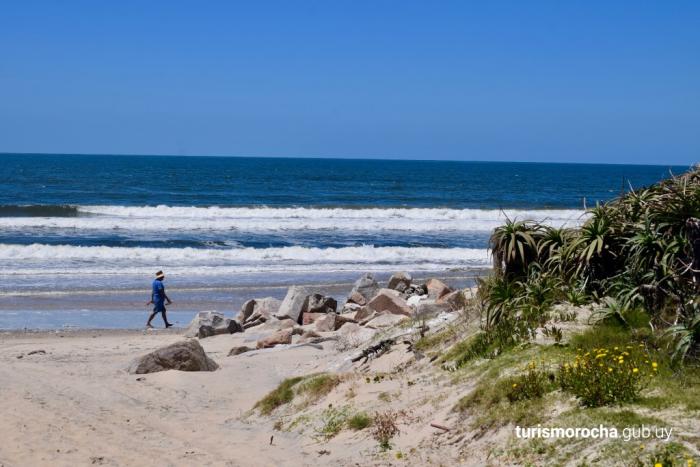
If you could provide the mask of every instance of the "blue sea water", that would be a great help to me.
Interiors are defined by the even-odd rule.
[[[486,247],[489,234],[505,217],[540,220],[555,225],[575,225],[583,220],[583,206],[610,199],[624,190],[651,184],[686,167],[466,162],[135,156],[28,155],[0,154],[0,328],[77,326],[110,327],[135,327],[141,324],[143,301],[153,271],[165,269],[183,321],[200,309],[235,311],[243,300],[262,294],[283,297],[286,286],[293,283],[316,284],[342,295],[360,272],[373,271],[382,279],[397,270],[407,270],[420,277],[434,275],[451,279],[455,285],[467,284],[474,271],[490,267]]]

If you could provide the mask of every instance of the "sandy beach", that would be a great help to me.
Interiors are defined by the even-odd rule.
[[[202,341],[207,353],[219,363],[221,369],[212,373],[170,371],[144,375],[130,375],[124,370],[134,357],[183,338],[175,332],[82,331],[67,333],[7,333],[0,335],[0,411],[4,414],[0,423],[0,463],[4,466],[51,465],[309,465],[317,462],[313,446],[305,446],[296,435],[276,432],[271,446],[272,423],[261,420],[247,422],[240,419],[262,395],[272,389],[285,377],[322,371],[329,362],[332,355],[307,346],[282,351],[264,351],[255,355],[226,358],[227,351],[238,341],[245,341],[246,335],[216,336]]]

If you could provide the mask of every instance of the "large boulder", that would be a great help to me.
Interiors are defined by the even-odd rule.
[[[243,304],[240,312],[237,317],[238,321],[244,324],[255,321],[265,321],[274,315],[280,309],[281,301],[272,297],[267,297],[260,299],[252,299],[247,301]]]
[[[399,314],[407,316],[411,316],[413,313],[412,309],[400,295],[398,292],[390,289],[381,289],[373,299],[367,304],[367,308],[378,312],[387,311],[393,314]]]
[[[327,313],[336,312],[337,308],[337,302],[334,298],[325,296],[317,293],[315,293],[308,296],[305,304],[303,308],[303,313]]]
[[[239,322],[225,317],[223,313],[214,311],[204,311],[198,313],[188,326],[184,334],[185,337],[194,337],[203,338],[221,334],[230,334],[238,332],[243,332],[243,328]]]
[[[356,281],[350,293],[349,297],[354,303],[363,304],[358,302],[353,299],[354,294],[356,293],[363,297],[366,302],[370,301],[378,292],[380,288],[378,283],[374,278],[373,274],[369,273],[366,273]]]
[[[289,289],[278,310],[274,315],[278,318],[287,318],[292,320],[296,323],[300,323],[302,314],[307,301],[307,297],[311,294],[307,288],[296,286],[289,287]]]
[[[410,274],[406,272],[400,272],[393,274],[389,280],[387,288],[401,292],[404,292],[411,284],[412,278]]]
[[[438,299],[452,292],[452,289],[440,280],[434,278],[430,278],[425,284],[427,288],[428,294],[430,298]]]
[[[217,369],[218,365],[206,355],[201,345],[197,340],[190,339],[182,341],[160,348],[133,361],[128,368],[129,373],[134,374],[142,374],[151,373],[169,370],[190,371],[213,371]]]
[[[257,348],[260,349],[273,347],[277,345],[284,344],[291,344],[294,332],[295,331],[291,328],[280,330],[272,334],[257,341]]]

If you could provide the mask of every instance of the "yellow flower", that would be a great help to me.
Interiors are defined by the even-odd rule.
[[[634,373],[638,373],[638,368],[633,368],[632,372]]]
[[[517,383],[513,383],[512,387],[515,388],[517,387]]]
[[[663,467],[663,464],[661,463],[655,463],[654,467]]]
[[[608,372],[612,372],[614,370],[610,367],[608,367]]]
[[[597,354],[595,358],[597,359],[602,358],[606,356],[606,354]]]
[[[652,368],[653,368],[655,372],[658,368],[657,368],[658,366],[656,362],[653,362],[652,364]]]

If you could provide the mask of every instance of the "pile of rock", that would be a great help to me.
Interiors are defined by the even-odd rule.
[[[188,329],[186,335],[201,338],[216,334],[238,332],[255,328],[259,336],[256,343],[258,349],[297,342],[312,342],[319,339],[342,338],[364,342],[371,338],[377,330],[394,326],[403,320],[456,310],[464,305],[464,297],[461,291],[454,291],[438,279],[430,279],[424,283],[414,284],[411,275],[405,272],[399,272],[391,276],[386,287],[382,288],[371,273],[366,273],[357,280],[344,303],[340,309],[336,299],[305,287],[291,286],[282,301],[271,297],[247,300],[235,320],[230,320],[214,312],[201,312]]]

